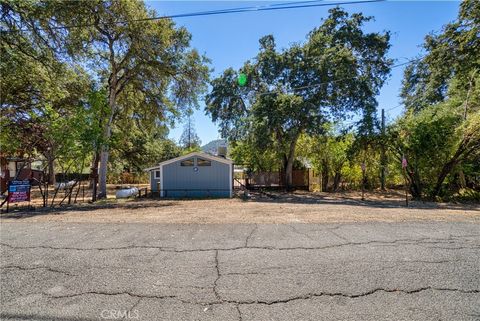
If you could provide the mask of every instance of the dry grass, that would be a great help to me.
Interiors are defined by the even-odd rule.
[[[185,200],[147,199],[127,200],[109,200],[93,205],[84,205],[52,210],[42,210],[4,214],[1,215],[1,222],[36,222],[49,221],[72,222],[128,222],[179,223],[183,224],[196,223],[277,223],[328,223],[382,221],[387,222],[410,221],[464,221],[480,223],[480,204],[465,205],[413,202],[406,208],[402,193],[393,191],[388,193],[366,193],[366,201],[361,201],[359,192],[337,193],[312,193],[304,192],[290,193],[274,193],[268,196],[253,193],[251,198],[244,200],[239,198],[227,199]]]

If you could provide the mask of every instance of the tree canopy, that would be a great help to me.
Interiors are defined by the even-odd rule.
[[[473,0],[466,0],[461,3],[458,18],[453,22],[445,25],[441,33],[428,35],[423,46],[427,54],[410,65],[405,71],[401,95],[408,111],[392,128],[395,140],[392,145],[398,157],[402,154],[407,155],[411,162],[408,172],[412,195],[419,197],[425,194],[433,198],[443,193],[446,178],[458,175],[464,177],[464,169],[471,168],[471,164],[480,163],[480,122],[480,53],[480,4]]]
[[[301,134],[319,135],[323,133],[323,124],[333,119],[341,119],[354,113],[361,113],[363,121],[372,123],[377,104],[375,98],[389,73],[391,62],[386,56],[389,48],[389,33],[368,33],[363,30],[364,24],[372,19],[359,13],[351,15],[339,8],[329,10],[329,15],[320,26],[309,33],[305,42],[282,50],[278,50],[273,36],[266,36],[260,39],[260,51],[253,61],[247,61],[240,70],[226,69],[222,75],[212,81],[212,90],[207,96],[207,111],[214,121],[218,121],[222,136],[232,140],[248,140],[261,150],[280,150],[282,165],[286,174],[285,181],[290,187],[292,169],[297,141]],[[245,86],[239,86],[237,82],[240,72],[248,76]]]
[[[49,96],[64,98],[71,96],[74,91],[67,88],[68,96],[63,95],[62,90],[67,84],[78,85],[78,78],[65,79],[69,76],[65,70],[81,69],[88,74],[95,90],[105,89],[106,107],[95,116],[102,130],[101,137],[95,146],[94,154],[100,152],[100,194],[105,197],[108,159],[114,125],[127,115],[135,118],[144,127],[161,126],[179,117],[189,108],[196,107],[199,93],[206,89],[208,74],[207,59],[190,47],[191,36],[185,28],[178,27],[169,19],[151,19],[156,13],[148,10],[143,2],[126,0],[114,1],[46,1],[12,2],[2,3],[2,28],[7,29],[2,35],[2,50],[37,64],[38,76],[37,84],[45,96],[37,100],[33,94],[37,91],[24,91],[30,87],[27,69],[21,69],[25,76],[21,78],[7,71],[12,77],[12,84],[20,88],[12,88],[12,96],[15,100],[15,113],[21,112],[20,107],[32,101],[44,106]],[[42,83],[48,73],[60,67],[59,76]],[[41,69],[45,57],[52,61],[47,71]],[[20,65],[17,57],[8,58],[8,63]],[[15,92],[27,93],[25,104]],[[1,63],[5,71],[10,67]],[[2,106],[11,102],[2,101]],[[84,94],[89,90],[80,90]]]

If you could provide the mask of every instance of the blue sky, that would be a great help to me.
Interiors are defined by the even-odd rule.
[[[192,45],[211,59],[211,66],[214,70],[212,77],[218,75],[228,67],[239,68],[247,60],[255,56],[258,51],[258,38],[268,34],[274,34],[278,48],[287,48],[291,43],[304,41],[307,33],[321,23],[321,19],[327,17],[330,7],[323,7],[279,10],[181,18],[175,19],[176,25],[185,26],[192,35]],[[362,12],[375,17],[375,21],[369,23],[364,30],[371,31],[379,31],[388,30],[392,32],[390,57],[397,59],[396,63],[402,63],[423,53],[420,47],[426,34],[440,31],[443,25],[456,19],[460,1],[387,1],[383,2],[343,5],[343,8],[349,12]],[[146,1],[149,7],[156,10],[158,15],[170,15],[184,13],[280,3],[280,1]],[[402,79],[403,67],[392,69],[391,76],[378,98],[380,108],[390,109],[400,104],[398,96]],[[219,137],[217,127],[204,112],[203,101],[199,110],[195,111],[194,116],[197,133],[204,144]],[[184,126],[180,123],[172,129],[169,136],[178,141]],[[402,112],[402,106],[387,112],[387,120],[392,120]]]

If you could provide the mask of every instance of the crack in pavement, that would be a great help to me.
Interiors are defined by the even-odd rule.
[[[254,226],[247,237],[246,238],[244,246],[246,248],[248,247],[248,243],[250,239],[254,233],[258,228],[258,224],[255,224]]]
[[[220,295],[219,294],[217,290],[217,283],[219,280],[221,276],[219,268],[218,255],[218,251],[219,250],[215,251],[215,260],[216,278],[213,284],[213,291],[215,296],[217,300],[221,301]]]
[[[396,293],[413,294],[429,290],[436,291],[443,291],[458,292],[466,294],[480,293],[480,290],[463,290],[459,289],[445,288],[424,287],[412,290],[390,289],[377,288],[370,291],[357,294],[347,294],[339,292],[333,293],[323,292],[315,293],[311,293],[304,295],[278,300],[266,301],[255,300],[253,301],[243,301],[225,300],[224,302],[232,303],[249,305],[250,304],[257,304],[270,305],[282,303],[288,303],[293,301],[314,299],[313,298],[326,296],[331,297],[343,297],[347,298],[354,299],[371,295],[379,292],[392,293]]]
[[[342,236],[337,233],[338,232],[333,231],[333,229],[329,230],[328,232],[332,234],[336,237],[346,242],[350,242],[349,240]]]
[[[49,271],[51,272],[63,274],[67,276],[77,276],[77,275],[69,273],[69,272],[61,270],[58,270],[47,266],[27,267],[15,265],[9,265],[5,266],[0,266],[0,270],[5,269],[17,269],[25,271],[29,271],[36,270],[40,269]]]
[[[132,297],[143,299],[147,298],[150,299],[176,299],[185,303],[189,303],[191,302],[181,300],[177,296],[173,295],[158,295],[138,294],[127,291],[112,292],[100,291],[85,291],[87,292],[74,293],[59,295],[54,295],[47,293],[43,292],[39,293],[50,298],[55,299],[72,298],[85,295],[98,295],[111,296],[126,295]]]
[[[126,318],[130,318],[131,313],[135,307],[139,304],[142,299],[143,298],[138,298],[138,299],[127,312],[123,318],[120,320],[125,320]]]
[[[289,226],[289,227],[294,233],[305,236],[306,237],[311,240],[314,240],[311,236],[304,232],[301,232],[292,224],[287,225]]]
[[[401,239],[390,241],[384,241],[374,240],[362,242],[349,242],[320,246],[314,246],[310,247],[306,246],[286,247],[260,246],[242,246],[226,248],[211,248],[189,249],[176,249],[171,247],[155,246],[148,246],[134,245],[119,247],[111,247],[107,248],[103,247],[95,248],[59,247],[47,246],[48,245],[25,246],[16,246],[1,242],[0,245],[14,249],[39,249],[39,248],[55,250],[97,251],[120,250],[138,249],[142,248],[147,249],[157,249],[164,252],[180,253],[197,252],[220,251],[231,251],[247,249],[253,249],[276,250],[282,251],[295,250],[318,250],[350,246],[360,246],[373,244],[384,245],[391,245],[395,244],[412,245],[424,246],[426,244],[436,244],[455,243],[448,239],[418,238],[420,239]],[[436,246],[427,248],[452,249],[480,249],[480,246],[441,247]],[[253,229],[250,235],[254,233]],[[248,236],[247,238],[246,244],[248,241]]]
[[[126,295],[137,298],[142,299],[146,298],[151,299],[173,299],[188,304],[207,306],[222,304],[249,305],[255,304],[270,305],[286,303],[302,300],[308,300],[320,297],[342,297],[350,299],[353,299],[370,296],[379,292],[390,293],[415,294],[426,291],[437,291],[458,292],[464,294],[476,294],[480,293],[480,290],[466,290],[451,288],[422,287],[420,288],[409,290],[381,288],[376,288],[369,291],[353,294],[338,292],[326,292],[310,293],[282,299],[266,301],[268,300],[233,300],[223,299],[218,301],[206,302],[196,302],[182,299],[174,295],[168,295],[162,296],[158,295],[138,294],[126,291],[122,292],[108,292],[92,291],[77,293],[62,295],[53,295],[42,292],[41,294],[54,299],[71,298],[86,295],[104,295],[109,296]]]
[[[243,317],[239,306],[238,304],[236,305],[235,306],[238,314],[239,320],[239,321],[243,321]]]

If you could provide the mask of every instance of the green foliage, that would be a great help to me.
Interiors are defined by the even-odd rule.
[[[462,113],[462,106],[455,106],[450,103],[443,103],[427,107],[416,113],[408,113],[405,117],[401,118],[395,126],[391,128],[392,144],[399,166],[402,155],[406,156],[409,162],[408,175],[412,190],[412,194],[417,197],[424,195],[434,197],[438,195],[444,178],[458,167],[461,161],[473,157],[478,159],[480,143],[480,113],[472,114],[469,120],[465,122]]]
[[[87,115],[87,96],[91,82],[83,70],[78,66],[73,66],[57,61],[49,52],[49,48],[34,48],[33,44],[21,37],[14,38],[10,33],[2,33],[4,40],[1,46],[2,58],[0,62],[2,94],[1,99],[2,112],[1,117],[2,133],[0,137],[0,142],[3,152],[11,155],[16,154],[30,158],[35,158],[39,155],[50,162],[57,161],[63,168],[66,163],[79,165],[78,160],[87,153],[85,137],[83,131],[92,127],[84,123],[84,119]],[[17,50],[20,44],[26,45],[22,50]],[[38,55],[44,59],[40,62]]]
[[[295,44],[284,50],[277,50],[273,36],[266,36],[260,39],[260,50],[253,62],[247,61],[239,71],[228,69],[218,78],[212,81],[212,90],[207,96],[206,112],[211,115],[213,121],[218,121],[222,135],[232,141],[241,140],[252,144],[257,151],[264,151],[268,148],[278,151],[278,161],[285,170],[287,187],[290,183],[297,141],[301,134],[314,135],[322,135],[323,124],[331,118],[345,118],[348,113],[362,112],[367,123],[371,123],[375,113],[376,103],[375,98],[389,73],[391,62],[386,56],[389,46],[389,33],[364,33],[363,26],[371,19],[360,14],[349,14],[338,8],[330,10],[330,16],[323,21],[322,25],[310,32],[304,44]],[[245,86],[238,86],[237,81],[240,74],[246,74],[248,79]],[[321,81],[323,85],[311,86]],[[298,88],[292,92],[291,88]]]
[[[468,0],[462,2],[457,20],[444,26],[442,33],[426,36],[424,47],[427,52],[426,56],[406,68],[401,95],[409,112],[395,124],[392,130],[392,147],[398,160],[405,153],[411,161],[406,175],[409,180],[412,194],[416,197],[426,196],[433,198],[440,196],[447,197],[460,187],[468,183],[473,184],[472,180],[478,173],[472,172],[473,164],[480,162],[479,154],[480,140],[480,57],[477,50],[480,45],[480,7],[478,1]]]
[[[242,165],[247,167],[253,171],[277,171],[281,169],[279,166],[278,161],[279,156],[276,154],[275,150],[270,148],[261,152],[258,150],[252,142],[244,141],[239,141],[232,144],[229,153],[235,164]]]
[[[405,71],[402,86],[401,96],[407,108],[416,111],[435,103],[441,102],[453,95],[461,94],[465,97],[475,79],[480,79],[480,56],[477,51],[480,46],[480,3],[475,0],[464,0],[460,6],[460,10],[457,20],[444,26],[441,33],[428,35],[425,39],[423,47],[427,52],[426,56],[411,64]]]
[[[101,191],[105,192],[106,172],[110,147],[119,165],[114,167],[139,168],[148,163],[157,162],[167,155],[179,153],[165,137],[166,127],[192,107],[198,107],[198,95],[205,90],[208,77],[208,60],[190,47],[190,35],[185,28],[178,27],[169,19],[151,20],[155,13],[148,10],[143,2],[126,0],[116,1],[93,0],[85,2],[44,0],[40,1],[2,1],[1,61],[2,109],[2,151],[14,152],[19,148],[29,152],[44,154],[53,169],[54,159],[62,169],[81,164],[78,158],[91,160],[96,153],[101,153],[100,174]]]

